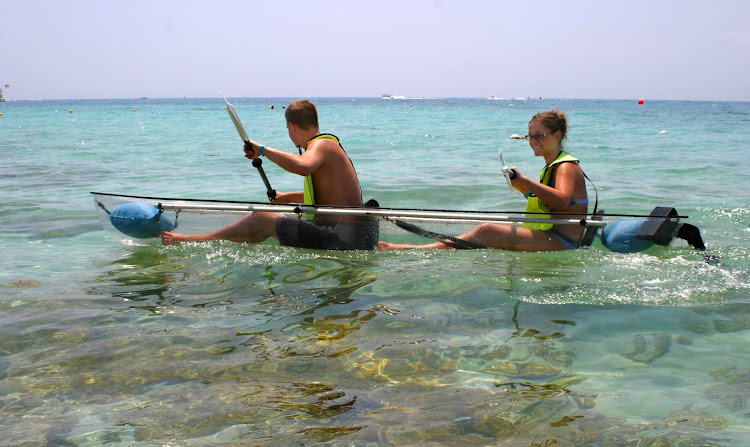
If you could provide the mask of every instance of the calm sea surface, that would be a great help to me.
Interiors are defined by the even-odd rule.
[[[242,153],[240,142],[220,98],[0,102],[0,247],[0,446],[386,445],[623,446],[639,445],[738,446],[750,438],[750,174],[750,102],[547,100],[317,98],[322,131],[338,135],[359,172],[365,196],[385,206],[453,209],[522,210],[525,200],[509,192],[500,172],[497,148],[524,173],[536,176],[543,165],[524,141],[509,139],[511,134],[525,135],[532,114],[555,107],[568,112],[571,129],[567,146],[599,189],[600,206],[613,213],[649,213],[654,206],[673,206],[701,230],[709,252],[721,261],[712,264],[682,241],[636,254],[614,254],[601,246],[559,253],[519,253],[500,251],[333,252],[215,242],[171,247],[122,245],[101,228],[89,191],[168,197],[265,201],[264,185]],[[291,151],[282,113],[290,98],[232,99],[252,139]],[[267,162],[264,169],[279,191],[301,190],[301,179]]]

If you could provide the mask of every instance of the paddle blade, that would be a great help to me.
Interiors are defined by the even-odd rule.
[[[226,108],[235,127],[237,131],[243,142],[249,141],[247,134],[239,118],[235,109],[231,103],[229,103],[225,96],[220,92],[226,104]]]
[[[511,170],[507,165],[504,160],[502,149],[499,149],[499,155],[502,166],[502,171],[503,175],[505,178],[509,188],[511,192],[515,190],[514,189],[511,183]]]

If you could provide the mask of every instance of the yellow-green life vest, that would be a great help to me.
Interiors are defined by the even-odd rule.
[[[566,152],[562,151],[557,158],[552,162],[544,167],[540,175],[540,183],[549,186],[555,171],[555,167],[560,164],[566,162],[572,162],[578,164],[579,160]],[[548,206],[541,201],[532,192],[527,192],[526,196],[528,200],[525,212],[549,212]],[[544,231],[552,228],[554,224],[540,223],[527,223],[522,225],[533,230],[540,230]],[[551,215],[546,214],[527,214],[526,217],[551,219]],[[573,200],[570,204],[581,203],[588,203],[588,201],[579,201]]]

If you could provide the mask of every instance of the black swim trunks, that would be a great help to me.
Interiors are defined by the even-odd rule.
[[[316,217],[312,221],[296,214],[279,214],[276,223],[276,231],[279,241],[283,245],[302,248],[338,250],[374,250],[378,242],[379,230],[379,223],[376,218],[366,217],[357,217],[355,223],[345,222],[325,221]]]

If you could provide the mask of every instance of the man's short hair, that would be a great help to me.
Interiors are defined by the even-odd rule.
[[[310,101],[305,99],[301,99],[292,102],[286,109],[285,116],[287,123],[292,123],[305,130],[315,129],[319,128],[317,112],[316,106]]]

